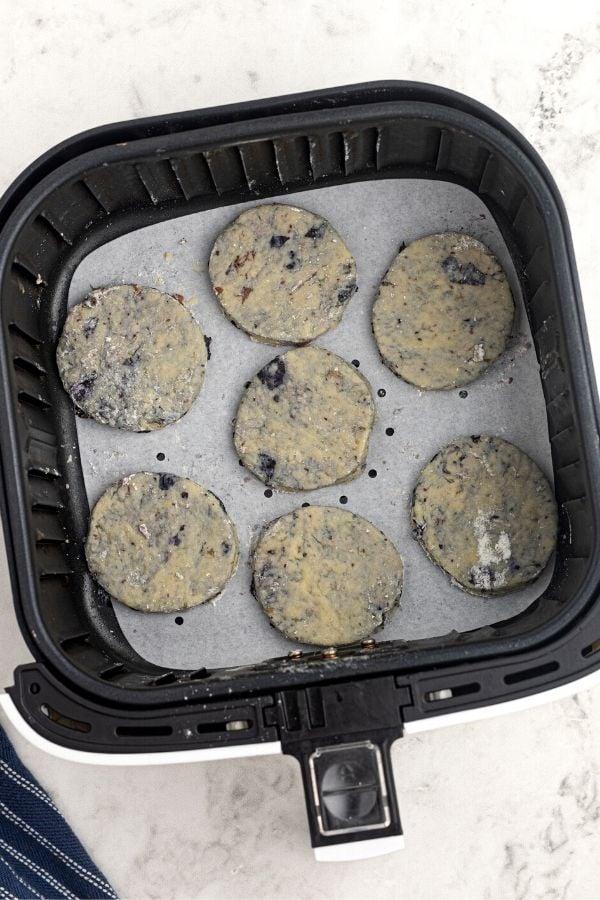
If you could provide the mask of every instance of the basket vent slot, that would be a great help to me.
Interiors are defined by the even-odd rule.
[[[247,189],[247,181],[240,154],[236,147],[223,147],[223,148],[205,151],[204,157],[219,196],[234,191]]]
[[[72,246],[73,242],[71,238],[67,237],[60,228],[60,226],[49,220],[45,214],[41,213],[38,218],[38,221],[42,223],[42,227],[44,227],[57,238],[68,246]]]
[[[180,183],[169,161],[164,159],[141,163],[136,166],[140,178],[146,189],[151,200],[154,205],[164,202],[170,202],[179,200],[185,195]]]
[[[344,144],[344,159],[346,175],[376,170],[378,132],[374,127],[356,132],[347,132],[343,134]]]
[[[582,655],[586,658],[596,654],[600,651],[600,639],[598,639],[582,649]]]
[[[239,151],[247,182],[249,191],[274,190],[281,187],[276,163],[275,152],[271,141],[258,141],[253,143],[243,144],[239,147]]]
[[[96,204],[99,208],[104,215],[108,212],[108,208],[103,204],[90,185],[83,178],[80,183],[89,196]]]
[[[556,661],[552,661],[538,666],[532,667],[508,674],[504,678],[505,684],[510,685],[519,683],[528,680],[541,677],[556,671],[559,669],[559,663]]]
[[[55,468],[49,466],[31,465],[28,469],[28,474],[33,477],[44,479],[51,481],[61,477],[61,473]]]
[[[452,136],[445,128],[440,129],[439,141],[435,166],[436,171],[442,171],[447,169],[452,146]]]
[[[99,676],[102,680],[109,681],[115,678],[126,671],[124,664],[118,663],[104,670],[99,672]]]
[[[18,396],[18,401],[22,404],[34,407],[37,409],[46,410],[50,408],[51,404],[44,398],[39,395],[35,395],[25,391],[19,391]]]
[[[176,683],[178,679],[174,672],[169,672],[154,680],[153,684],[156,686],[163,686]]]
[[[29,344],[34,348],[38,349],[40,345],[41,341],[37,338],[25,330],[15,322],[10,322],[8,328],[10,333],[20,338]]]
[[[227,721],[211,721],[198,723],[196,727],[197,732],[201,734],[222,733],[249,730],[253,724],[251,720],[245,719],[236,719]]]
[[[335,132],[330,134],[316,135],[309,137],[309,155],[312,172],[315,181],[333,176],[340,176],[344,174],[344,147],[343,138],[340,133]]]
[[[170,164],[184,195],[187,200],[200,196],[213,194],[217,191],[205,158],[199,153],[195,155],[171,159]]]
[[[190,673],[187,677],[187,680],[192,681],[201,680],[206,678],[209,674],[205,667]]]
[[[13,363],[16,369],[20,369],[39,378],[45,376],[46,372],[43,366],[35,361],[20,354],[13,357]]]
[[[273,142],[279,178],[284,186],[300,182],[311,182],[313,178],[310,163],[309,141],[304,137],[276,138]]]
[[[33,272],[29,266],[22,260],[18,258],[14,258],[11,268],[13,276],[29,284],[38,290],[42,282],[39,275]]]
[[[437,702],[476,693],[480,691],[480,683],[472,682],[427,692],[425,693],[424,697],[427,702]]]
[[[53,722],[63,727],[77,732],[88,733],[91,731],[91,724],[71,717],[58,711],[54,708],[45,703],[40,705],[41,712],[49,719]]]
[[[69,652],[72,648],[80,646],[89,646],[89,642],[90,636],[88,632],[84,632],[65,638],[60,641],[60,646],[64,651]]]

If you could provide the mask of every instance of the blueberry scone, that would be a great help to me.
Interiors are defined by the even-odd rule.
[[[295,207],[279,204],[266,204],[243,211],[218,237],[210,254],[209,271],[214,291],[227,317],[236,325],[256,340],[272,344],[304,344],[336,326],[340,321],[348,302],[357,288],[355,261],[339,235],[323,217]]]
[[[383,361],[389,369],[404,380],[424,390],[448,389],[468,384],[480,376],[505,350],[514,319],[514,302],[507,278],[498,261],[482,243],[467,235],[449,232],[427,236],[402,248],[381,282],[372,313],[372,329]]]
[[[234,426],[234,442],[239,458],[245,466],[267,485],[284,490],[310,490],[350,480],[358,476],[365,468],[369,439],[375,416],[374,401],[369,383],[354,367],[338,356],[324,349],[312,347],[291,350],[273,359],[251,379],[240,402]]]
[[[191,480],[173,475],[139,472],[122,479],[107,489],[92,511],[85,551],[90,572],[112,596],[129,607],[146,612],[167,612],[185,609],[202,603],[218,595],[235,572],[239,551],[236,529],[219,498]]]
[[[271,522],[259,538],[253,557],[253,592],[272,624],[289,639],[303,643],[325,646],[347,644],[367,637],[382,626],[391,610],[398,604],[402,592],[403,576],[402,558],[394,546],[379,529],[365,519],[348,511],[331,507],[312,506],[298,509]]]
[[[57,363],[63,386],[75,404],[84,414],[110,426],[136,432],[157,430],[180,419],[189,409],[202,387],[207,360],[207,350],[203,332],[188,310],[174,297],[149,287],[132,284],[115,286],[96,290],[69,311],[57,348]]]
[[[557,505],[549,482],[534,461],[516,446],[497,436],[474,436],[458,438],[439,451],[421,472],[413,494],[412,514],[413,530],[428,556],[460,586],[470,593],[482,595],[497,594],[521,588],[538,577],[549,561],[557,541]]]

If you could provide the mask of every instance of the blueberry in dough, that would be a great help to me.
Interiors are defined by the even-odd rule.
[[[227,317],[236,325],[256,340],[272,344],[305,344],[339,324],[346,305],[357,289],[355,262],[340,236],[327,221],[311,212],[282,204],[266,204],[245,210],[217,237],[210,256],[209,271],[214,291]]]
[[[176,421],[188,411],[202,387],[208,355],[208,347],[201,329],[190,313],[177,298],[149,287],[132,284],[115,286],[96,290],[69,311],[57,348],[56,359],[63,386],[80,412],[104,424],[130,431],[142,432],[156,430]]]
[[[238,456],[245,466],[270,487],[286,490],[308,490],[350,480],[360,475],[366,464],[368,445],[375,415],[374,401],[369,383],[354,367],[340,357],[322,348],[304,347],[291,350],[274,359],[261,369],[247,385],[238,408],[234,429],[234,442]]]
[[[381,627],[400,599],[403,582],[403,564],[400,554],[384,534],[369,521],[349,511],[331,507],[311,506],[300,508],[271,522],[259,538],[253,556],[253,593],[274,627],[291,640],[323,646],[348,644],[366,638]]]
[[[413,493],[412,512],[413,533],[429,557],[466,591],[483,596],[515,590],[535,580],[545,568],[557,543],[557,505],[549,482],[534,461],[516,446],[496,436],[473,435],[456,439],[439,451],[422,470]]]
[[[235,572],[239,553],[239,545],[235,527],[218,497],[189,479],[166,473],[137,472],[110,486],[97,502],[92,511],[85,551],[89,568],[93,576],[113,597],[131,608],[146,612],[170,612],[195,606],[218,595]]]
[[[514,317],[514,302],[506,275],[492,253],[479,241],[467,235],[450,232],[430,235],[403,246],[381,282],[372,313],[372,329],[382,360],[396,375],[423,390],[448,389],[468,384],[478,378],[504,351],[511,331]]]

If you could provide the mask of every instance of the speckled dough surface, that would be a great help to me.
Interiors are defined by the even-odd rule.
[[[414,533],[431,559],[449,574],[453,580],[469,592],[479,594],[502,593],[522,587],[540,576],[556,546],[557,532],[557,506],[550,484],[533,460],[517,447],[498,437],[484,435],[459,438],[442,449],[423,469],[414,491],[412,512]]]
[[[156,430],[178,420],[187,412],[201,389],[207,360],[207,350],[203,332],[188,310],[174,297],[149,287],[134,285],[120,285],[93,291],[86,299],[72,308],[67,317],[57,348],[57,364],[64,387],[78,408],[88,416],[110,426],[137,432]]]
[[[280,204],[267,204],[243,211],[216,240],[210,256],[209,271],[214,290],[228,318],[255,339],[272,344],[304,344],[339,324],[348,302],[357,288],[355,262],[340,236],[324,218],[302,209]]]
[[[271,522],[257,541],[253,559],[253,592],[274,626],[291,640],[324,646],[348,644],[367,637],[383,625],[386,617],[399,600],[403,582],[403,560],[392,543],[369,521],[348,511],[331,507],[311,506],[298,509]]]
[[[324,349],[313,347],[293,349],[275,358],[252,378],[240,402],[234,428],[234,443],[242,463],[267,485],[284,490],[310,490],[352,479],[361,473],[366,463],[369,439],[375,416],[375,407],[369,383],[353,366],[338,356]]]
[[[86,546],[86,556],[91,573],[112,596],[128,606],[146,612],[170,612],[195,606],[219,594],[235,571],[239,552],[236,530],[221,502],[214,494],[188,479],[165,473],[159,474],[140,472],[129,476],[112,485],[97,502],[92,512]]]
[[[395,374],[421,389],[447,389],[467,384],[478,378],[505,349],[514,318],[514,302],[506,276],[496,258],[477,240],[464,234],[449,232],[418,239],[400,251],[381,283],[372,313],[373,332],[383,361]]]

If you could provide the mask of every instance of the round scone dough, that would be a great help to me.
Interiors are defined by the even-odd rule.
[[[366,463],[369,439],[375,416],[375,407],[369,383],[354,367],[338,356],[322,348],[304,347],[291,350],[275,358],[260,370],[248,384],[238,409],[234,429],[234,443],[241,462],[267,485],[284,490],[310,490],[353,479],[363,471]]]
[[[245,210],[218,237],[210,254],[209,271],[214,291],[227,317],[236,325],[256,340],[272,344],[304,344],[336,326],[341,319],[347,303],[357,289],[355,261],[339,235],[324,218],[302,209],[280,204],[268,204]]]
[[[414,490],[412,512],[414,533],[430,558],[468,592],[480,595],[498,594],[520,588],[539,577],[557,544],[557,506],[550,484],[535,462],[516,446],[498,437],[482,435],[459,438],[442,449],[423,469]]]
[[[101,423],[126,430],[139,432],[157,430],[180,419],[189,409],[203,385],[208,350],[202,330],[190,313],[177,298],[149,287],[131,284],[95,290],[69,311],[57,348],[57,364],[64,387],[78,408]]]
[[[195,606],[218,595],[235,572],[239,553],[239,545],[236,530],[219,498],[191,480],[173,475],[139,472],[126,477],[109,487],[96,504],[91,515],[85,551],[90,572],[112,596],[129,607],[146,612],[171,612]]]
[[[424,390],[447,389],[468,384],[480,376],[490,364],[500,356],[506,347],[514,319],[514,302],[507,278],[498,261],[482,243],[467,235],[449,232],[431,235],[415,241],[400,251],[381,283],[372,313],[372,327],[382,360],[389,369],[404,380]]]
[[[403,565],[401,556],[384,534],[369,521],[348,511],[326,506],[311,506],[298,509],[271,522],[259,538],[253,557],[253,592],[273,625],[289,639],[304,643],[324,646],[348,644],[367,637],[383,625],[388,614],[399,601],[403,582]]]

